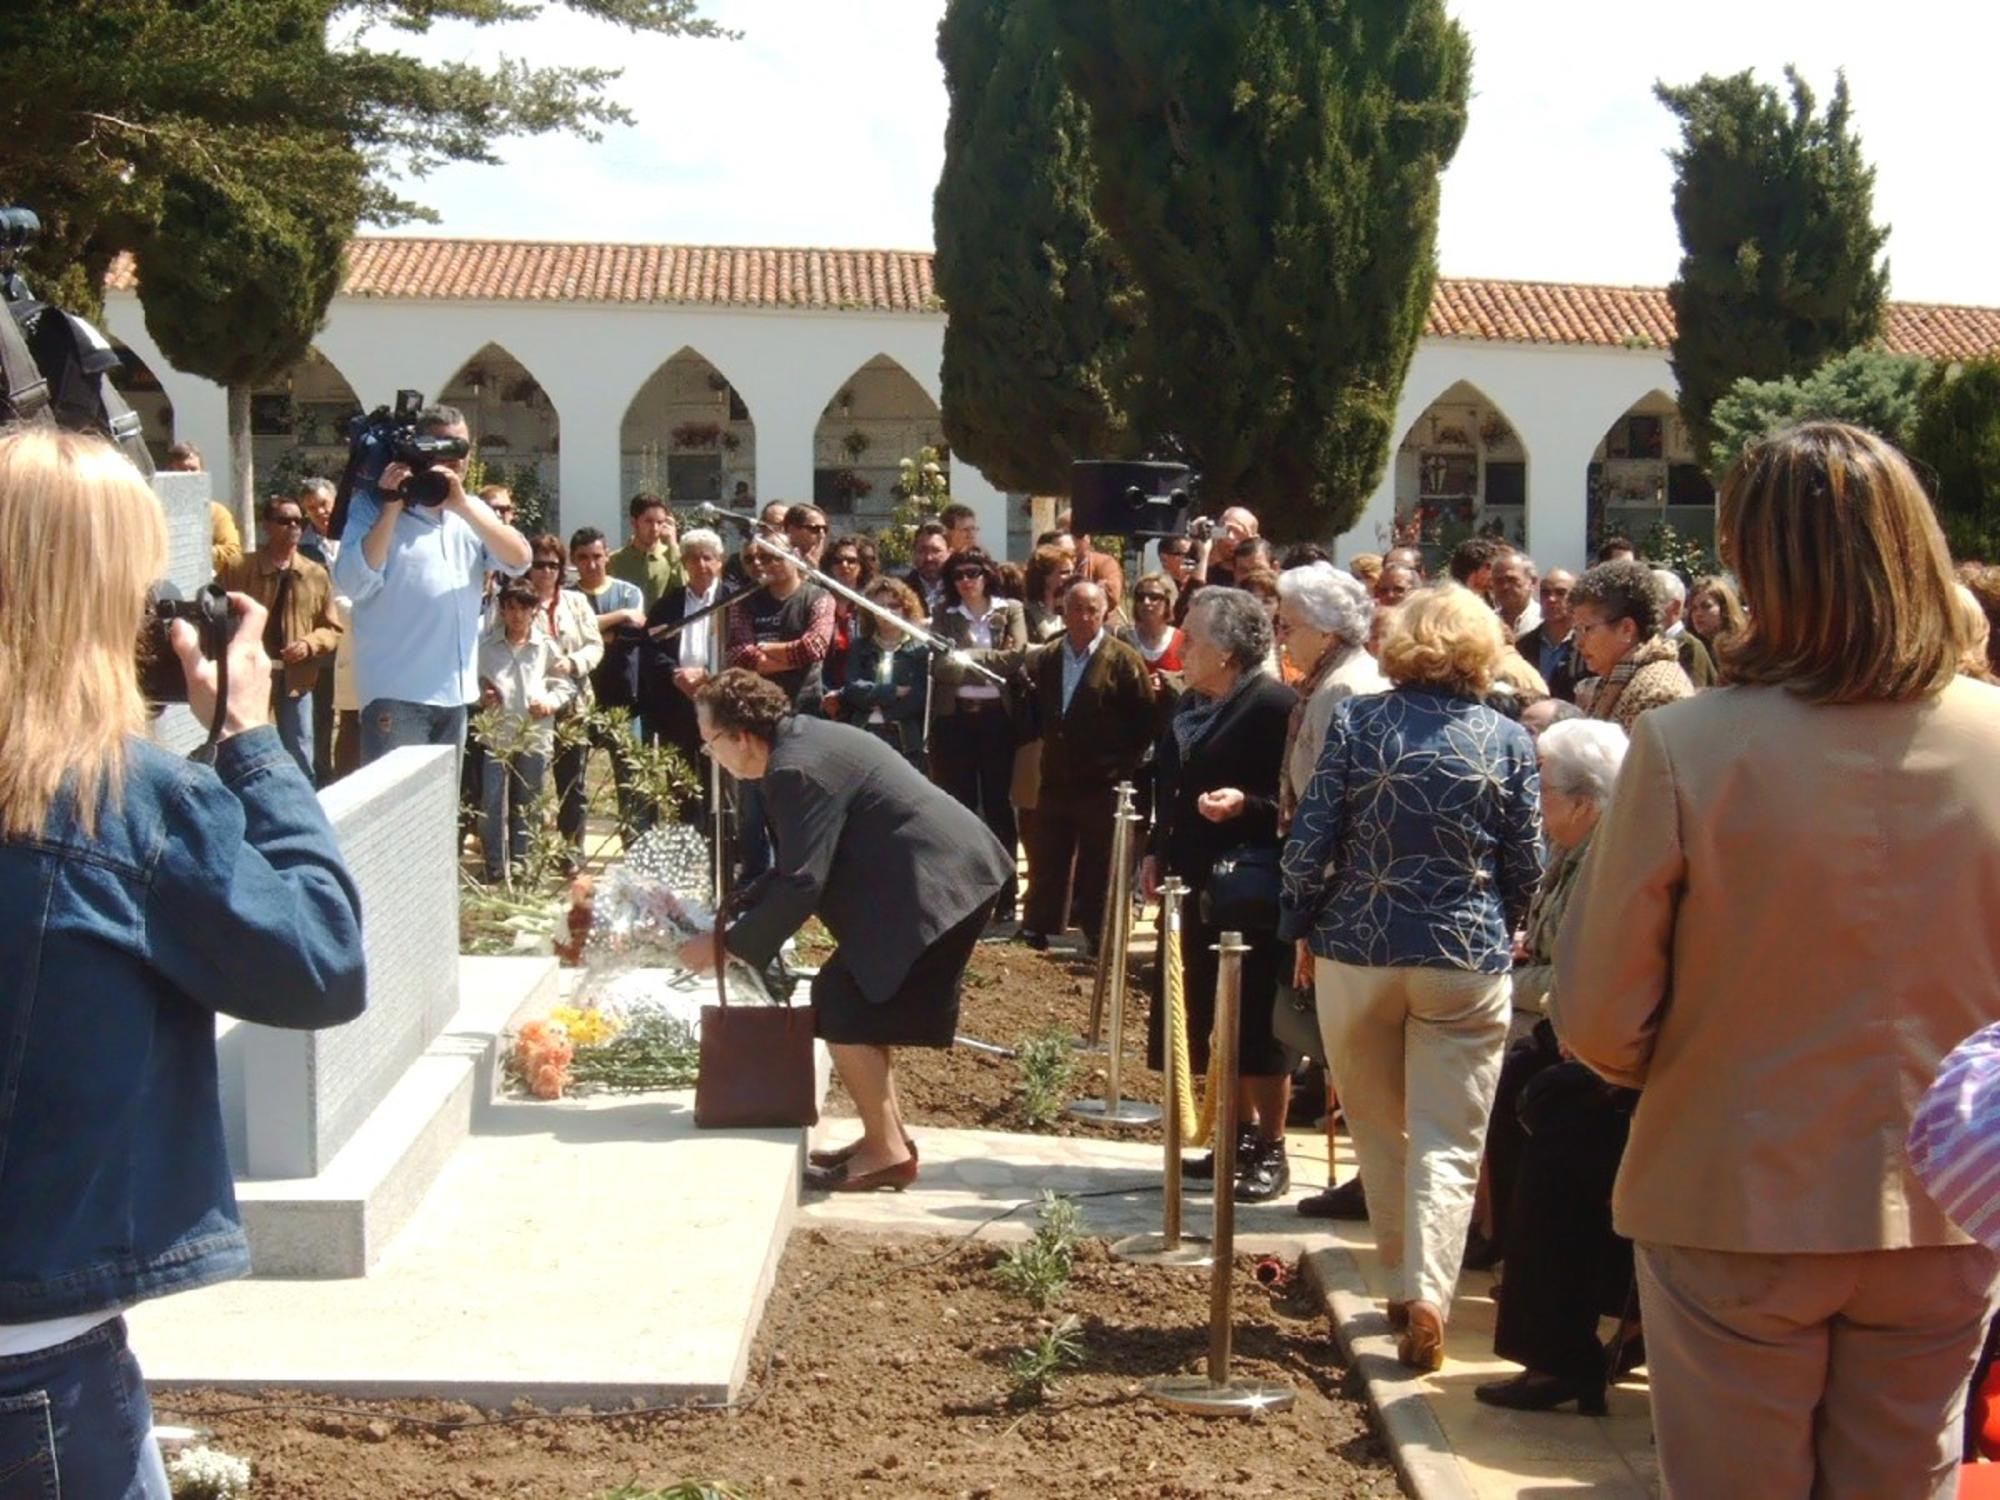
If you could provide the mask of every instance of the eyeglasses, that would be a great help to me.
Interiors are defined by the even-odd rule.
[[[831,558],[831,563],[836,566],[842,566],[861,567],[861,562],[857,555],[843,554]]]
[[[299,528],[303,527],[303,518],[294,516],[290,517],[281,516],[268,518],[267,524],[274,527]]]
[[[1155,592],[1140,592],[1135,594],[1135,601],[1143,603],[1156,603],[1164,605],[1167,601],[1167,597],[1163,594]]]
[[[830,529],[826,523],[814,524],[806,524],[802,523],[789,529],[804,531],[816,534],[824,534]]]
[[[539,559],[530,564],[530,571],[543,570],[560,570],[563,565],[558,561],[546,559]]]
[[[962,581],[985,578],[983,570],[975,567],[964,567],[953,571],[952,578],[956,581]]]

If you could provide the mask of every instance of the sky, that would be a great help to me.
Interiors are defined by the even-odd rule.
[[[1823,99],[1844,67],[1865,154],[1877,167],[1876,218],[1889,224],[1892,295],[1900,299],[2000,305],[2000,194],[1988,188],[1990,61],[2000,50],[2000,7],[1985,0],[1682,0],[1658,6],[1605,5],[1602,0],[1447,0],[1475,45],[1474,92],[1466,137],[1444,180],[1439,260],[1446,275],[1661,286],[1672,278],[1679,254],[1671,207],[1673,119],[1652,96],[1652,84],[1752,69],[1775,82],[1793,62]],[[640,37],[554,8],[534,21],[481,30],[441,25],[423,45],[434,55],[490,60],[503,53],[539,62],[622,66],[611,92],[637,117],[595,144],[568,137],[505,141],[503,166],[447,168],[406,187],[443,216],[434,230],[413,224],[396,231],[473,237],[928,249],[946,103],[934,42],[943,0],[709,0],[704,13],[744,34],[735,42]]]

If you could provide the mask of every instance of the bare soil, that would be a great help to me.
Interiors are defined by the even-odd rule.
[[[1087,1026],[1097,964],[1079,955],[1037,951],[1017,943],[980,943],[968,966],[962,992],[959,1035],[1011,1049],[1030,1037],[1055,1030],[1079,1035]],[[948,1050],[904,1048],[894,1054],[897,1093],[906,1119],[913,1124],[1074,1136],[1104,1133],[1103,1128],[1065,1117],[1048,1126],[1030,1126],[1020,1100],[1020,1069],[1015,1060],[959,1044]],[[1162,1079],[1145,1066],[1146,1019],[1149,1011],[1150,952],[1143,959],[1135,945],[1128,973],[1121,1096],[1157,1104],[1163,1099]],[[1079,1053],[1075,1096],[1102,1096],[1105,1083],[1105,1056]],[[801,961],[817,963],[828,949],[816,926],[800,936]],[[827,1103],[829,1114],[853,1115],[854,1107],[836,1081]],[[1158,1139],[1158,1130],[1116,1129],[1118,1139]]]
[[[627,1484],[640,1496],[691,1479],[728,1481],[752,1497],[908,1497],[912,1500],[1007,1500],[1068,1497],[1396,1497],[1400,1489],[1314,1296],[1299,1280],[1268,1292],[1238,1263],[1235,1373],[1293,1385],[1299,1399],[1291,1412],[1251,1419],[1178,1416],[1139,1394],[1147,1377],[1202,1369],[1208,1301],[1206,1273],[1125,1266],[1093,1241],[1083,1246],[1067,1295],[1049,1317],[1075,1313],[1083,1324],[1085,1359],[1039,1407],[1010,1405],[1007,1366],[1047,1323],[991,1276],[1001,1251],[966,1241],[882,1240],[812,1229],[794,1235],[750,1362],[751,1380],[735,1411],[549,1415],[517,1410],[499,1423],[463,1404],[419,1401],[371,1403],[269,1392],[255,1402],[311,1404],[258,1406],[237,1394],[202,1391],[161,1395],[160,1419],[212,1428],[212,1444],[252,1461],[257,1499],[370,1500],[596,1500]],[[561,1295],[618,1295],[583,1278],[568,1281],[542,1310],[494,1309],[525,1322],[561,1315]]]

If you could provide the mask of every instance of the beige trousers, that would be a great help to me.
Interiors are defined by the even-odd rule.
[[[1976,1245],[1836,1254],[1744,1254],[1641,1243],[1636,1255],[1662,1495],[1685,1500],[1948,1500],[1956,1494],[1966,1387],[1984,1336],[2000,1258]]]
[[[1484,1140],[1508,1031],[1511,982],[1508,976],[1422,967],[1360,967],[1319,958],[1315,965],[1317,1010],[1322,1039],[1356,1153],[1378,1251],[1395,1299],[1427,1301],[1448,1315],[1466,1241]]]

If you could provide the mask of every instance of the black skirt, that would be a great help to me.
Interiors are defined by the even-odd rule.
[[[870,1003],[837,948],[813,979],[811,990],[817,1036],[831,1044],[948,1048],[957,1032],[963,974],[996,901],[990,899],[928,946],[915,961],[896,991],[880,1004]]]

